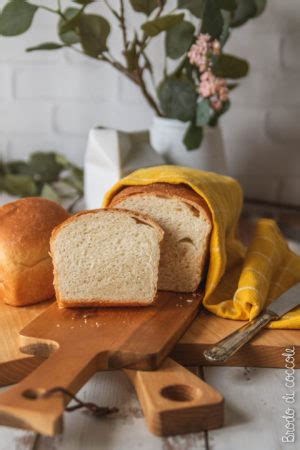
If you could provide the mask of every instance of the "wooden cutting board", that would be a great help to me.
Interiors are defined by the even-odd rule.
[[[124,370],[134,385],[144,413],[149,430],[160,436],[168,436],[205,430],[222,426],[224,419],[223,396],[199,378],[170,358],[166,358],[157,371]],[[0,354],[0,385],[5,385],[15,383],[21,380],[43,362],[45,358],[40,356],[30,356],[20,352],[19,347],[19,331],[52,303],[48,302],[43,304],[22,308],[16,308],[0,303],[0,340],[2,344]]]
[[[19,342],[18,335],[19,331],[39,314],[49,306],[49,302],[23,308],[16,308],[0,303],[0,386],[16,383],[38,366],[45,359],[38,356],[29,356],[21,352],[18,348]],[[180,363],[188,366],[209,364],[203,357],[203,350],[214,345],[220,340],[241,326],[243,322],[221,319],[202,310],[190,327],[177,344],[172,352],[172,357]],[[260,367],[284,367],[283,351],[286,347],[295,346],[296,367],[300,369],[300,334],[298,330],[271,330],[267,329],[261,333],[235,355],[227,361],[220,365]]]
[[[183,295],[161,292],[154,306],[143,308],[127,308],[59,309],[54,303],[21,331],[21,346],[26,352],[36,354],[43,357],[51,354],[40,366],[15,386],[0,395],[0,424],[32,429],[42,433],[51,435],[61,431],[62,425],[62,415],[68,398],[60,394],[40,399],[39,394],[58,386],[62,387],[75,393],[98,370],[127,368],[145,370],[152,370],[158,367],[195,316],[199,307],[201,296]]]
[[[170,356],[183,365],[202,365],[206,366],[211,365],[260,367],[281,368],[285,368],[285,358],[282,354],[284,353],[286,348],[294,348],[295,354],[295,368],[300,368],[300,330],[284,330],[266,329],[261,332],[253,339],[228,360],[222,363],[210,363],[203,357],[203,351],[208,348],[212,347],[218,342],[245,324],[245,322],[222,319],[203,310],[201,312],[174,348]]]

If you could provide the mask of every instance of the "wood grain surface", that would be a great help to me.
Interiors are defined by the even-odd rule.
[[[244,325],[245,321],[233,321],[217,317],[205,311],[202,311],[175,347],[171,354],[172,358],[184,365],[205,365],[240,366],[274,368],[284,368],[284,359],[282,355],[287,347],[295,347],[295,368],[300,368],[300,330],[276,330],[266,329],[261,332],[252,340],[226,361],[222,363],[211,363],[206,360],[203,355],[204,350],[213,346],[222,339]]]
[[[0,303],[0,386],[11,384],[21,380],[43,361],[42,356],[30,356],[23,353],[19,350],[19,331],[44,310],[48,307],[49,303],[21,308],[16,308]],[[210,365],[203,357],[203,350],[214,345],[221,339],[243,325],[244,322],[234,321],[219,318],[202,310],[187,331],[175,346],[171,357],[178,362],[187,366],[196,365]],[[227,366],[275,367],[283,368],[283,359],[281,355],[286,346],[294,345],[296,349],[296,368],[300,368],[300,335],[299,330],[265,330],[254,339],[229,360],[221,364]],[[48,351],[47,346],[44,350]]]
[[[134,385],[146,419],[149,430],[159,436],[170,436],[189,433],[218,428],[223,425],[224,419],[223,397],[214,389],[188,370],[169,358],[167,358],[159,369],[155,371],[144,371],[125,370]]]
[[[170,293],[160,293],[154,306],[144,308],[66,309],[60,310],[55,303],[24,328],[21,333],[21,346],[24,351],[44,357],[53,352],[39,367],[18,384],[0,396],[0,424],[32,429],[50,435],[60,432],[62,427],[62,415],[67,399],[64,395],[56,395],[46,398],[32,398],[32,393],[36,396],[59,385],[75,393],[97,370],[116,369],[124,367],[146,370],[152,370],[160,364],[196,315],[201,299],[200,295],[194,296]]]

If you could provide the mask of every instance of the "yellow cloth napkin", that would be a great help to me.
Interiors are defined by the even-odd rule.
[[[206,200],[212,214],[213,224],[210,246],[209,268],[206,283],[203,304],[210,311],[221,317],[237,320],[248,320],[253,318],[269,303],[293,285],[300,280],[300,257],[291,251],[275,222],[268,219],[262,219],[257,222],[255,234],[247,250],[237,237],[236,232],[243,202],[243,196],[241,188],[238,182],[230,177],[193,169],[175,166],[158,166],[149,168],[137,170],[117,183],[106,195],[103,206],[108,206],[113,196],[124,186],[147,185],[159,182],[188,185],[197,193]],[[300,307],[284,315],[280,320],[271,322],[270,328],[291,328],[300,329]]]

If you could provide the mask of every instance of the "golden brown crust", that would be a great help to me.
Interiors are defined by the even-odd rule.
[[[46,199],[33,197],[18,200],[0,207],[0,300],[15,306],[22,306],[39,302],[50,298],[54,295],[52,262],[49,256],[49,242],[51,233],[54,227],[70,216],[59,204]]]
[[[200,209],[206,213],[208,220],[212,223],[211,213],[204,199],[197,194],[190,188],[183,184],[177,184],[179,185],[164,183],[154,183],[150,185],[125,187],[116,194],[112,199],[109,205],[110,208],[114,208],[117,204],[121,202],[125,199],[131,196],[139,194],[144,195],[154,194],[158,196],[163,196],[171,198],[177,198],[184,201],[199,210]]]
[[[135,218],[147,224],[149,224],[156,228],[160,235],[160,240],[164,239],[163,238],[164,232],[160,225],[148,215],[133,211],[124,209],[120,210],[114,210],[110,208],[100,208],[98,209],[82,211],[70,217],[62,223],[53,229],[51,236],[50,245],[51,249],[51,244],[54,240],[57,234],[62,228],[66,226],[70,223],[77,220],[78,217],[91,214],[95,214],[101,211],[102,212],[106,211],[110,213],[115,213],[119,214],[120,212]]]
[[[76,308],[99,307],[134,307],[138,306],[138,307],[142,306],[146,307],[154,304],[155,299],[148,302],[141,302],[129,300],[124,300],[120,301],[105,299],[107,300],[102,300],[88,301],[83,299],[77,300],[61,300],[61,299],[57,301],[60,308],[66,308],[70,307],[71,308],[76,307]]]
[[[114,210],[110,208],[101,208],[98,209],[83,211],[76,214],[65,221],[54,229],[51,235],[50,244],[50,251],[52,255],[53,249],[54,241],[58,233],[66,226],[72,222],[77,220],[77,218],[86,215],[95,214],[99,212],[106,212],[120,214],[124,214],[153,227],[158,231],[160,238],[160,242],[163,240],[164,232],[159,224],[148,216],[148,215],[137,212],[130,211],[125,209],[119,210]],[[113,306],[146,306],[152,304],[154,300],[145,304],[144,302],[134,302],[129,300],[115,303],[117,302],[108,299],[104,300],[87,301],[86,299],[73,300],[64,300],[61,296],[58,281],[58,273],[54,265],[54,285],[57,302],[60,307],[68,307]]]

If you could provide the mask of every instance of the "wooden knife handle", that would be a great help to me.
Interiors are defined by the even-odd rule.
[[[38,367],[30,374],[15,386],[0,394],[0,424],[3,425],[34,430],[40,433],[48,435],[53,435],[62,432],[62,419],[65,406],[71,399],[59,392],[46,398],[41,397],[43,393],[58,386],[74,393],[101,367],[105,368],[106,362],[106,354],[97,354],[90,352],[88,348],[79,347],[72,355],[69,349],[60,348],[53,353]]]
[[[145,371],[125,370],[135,388],[145,416],[149,430],[159,436],[169,436],[200,431],[208,429],[218,428],[223,425],[224,415],[223,398],[221,394],[188,370],[171,359],[167,358],[158,370],[152,371]]]

